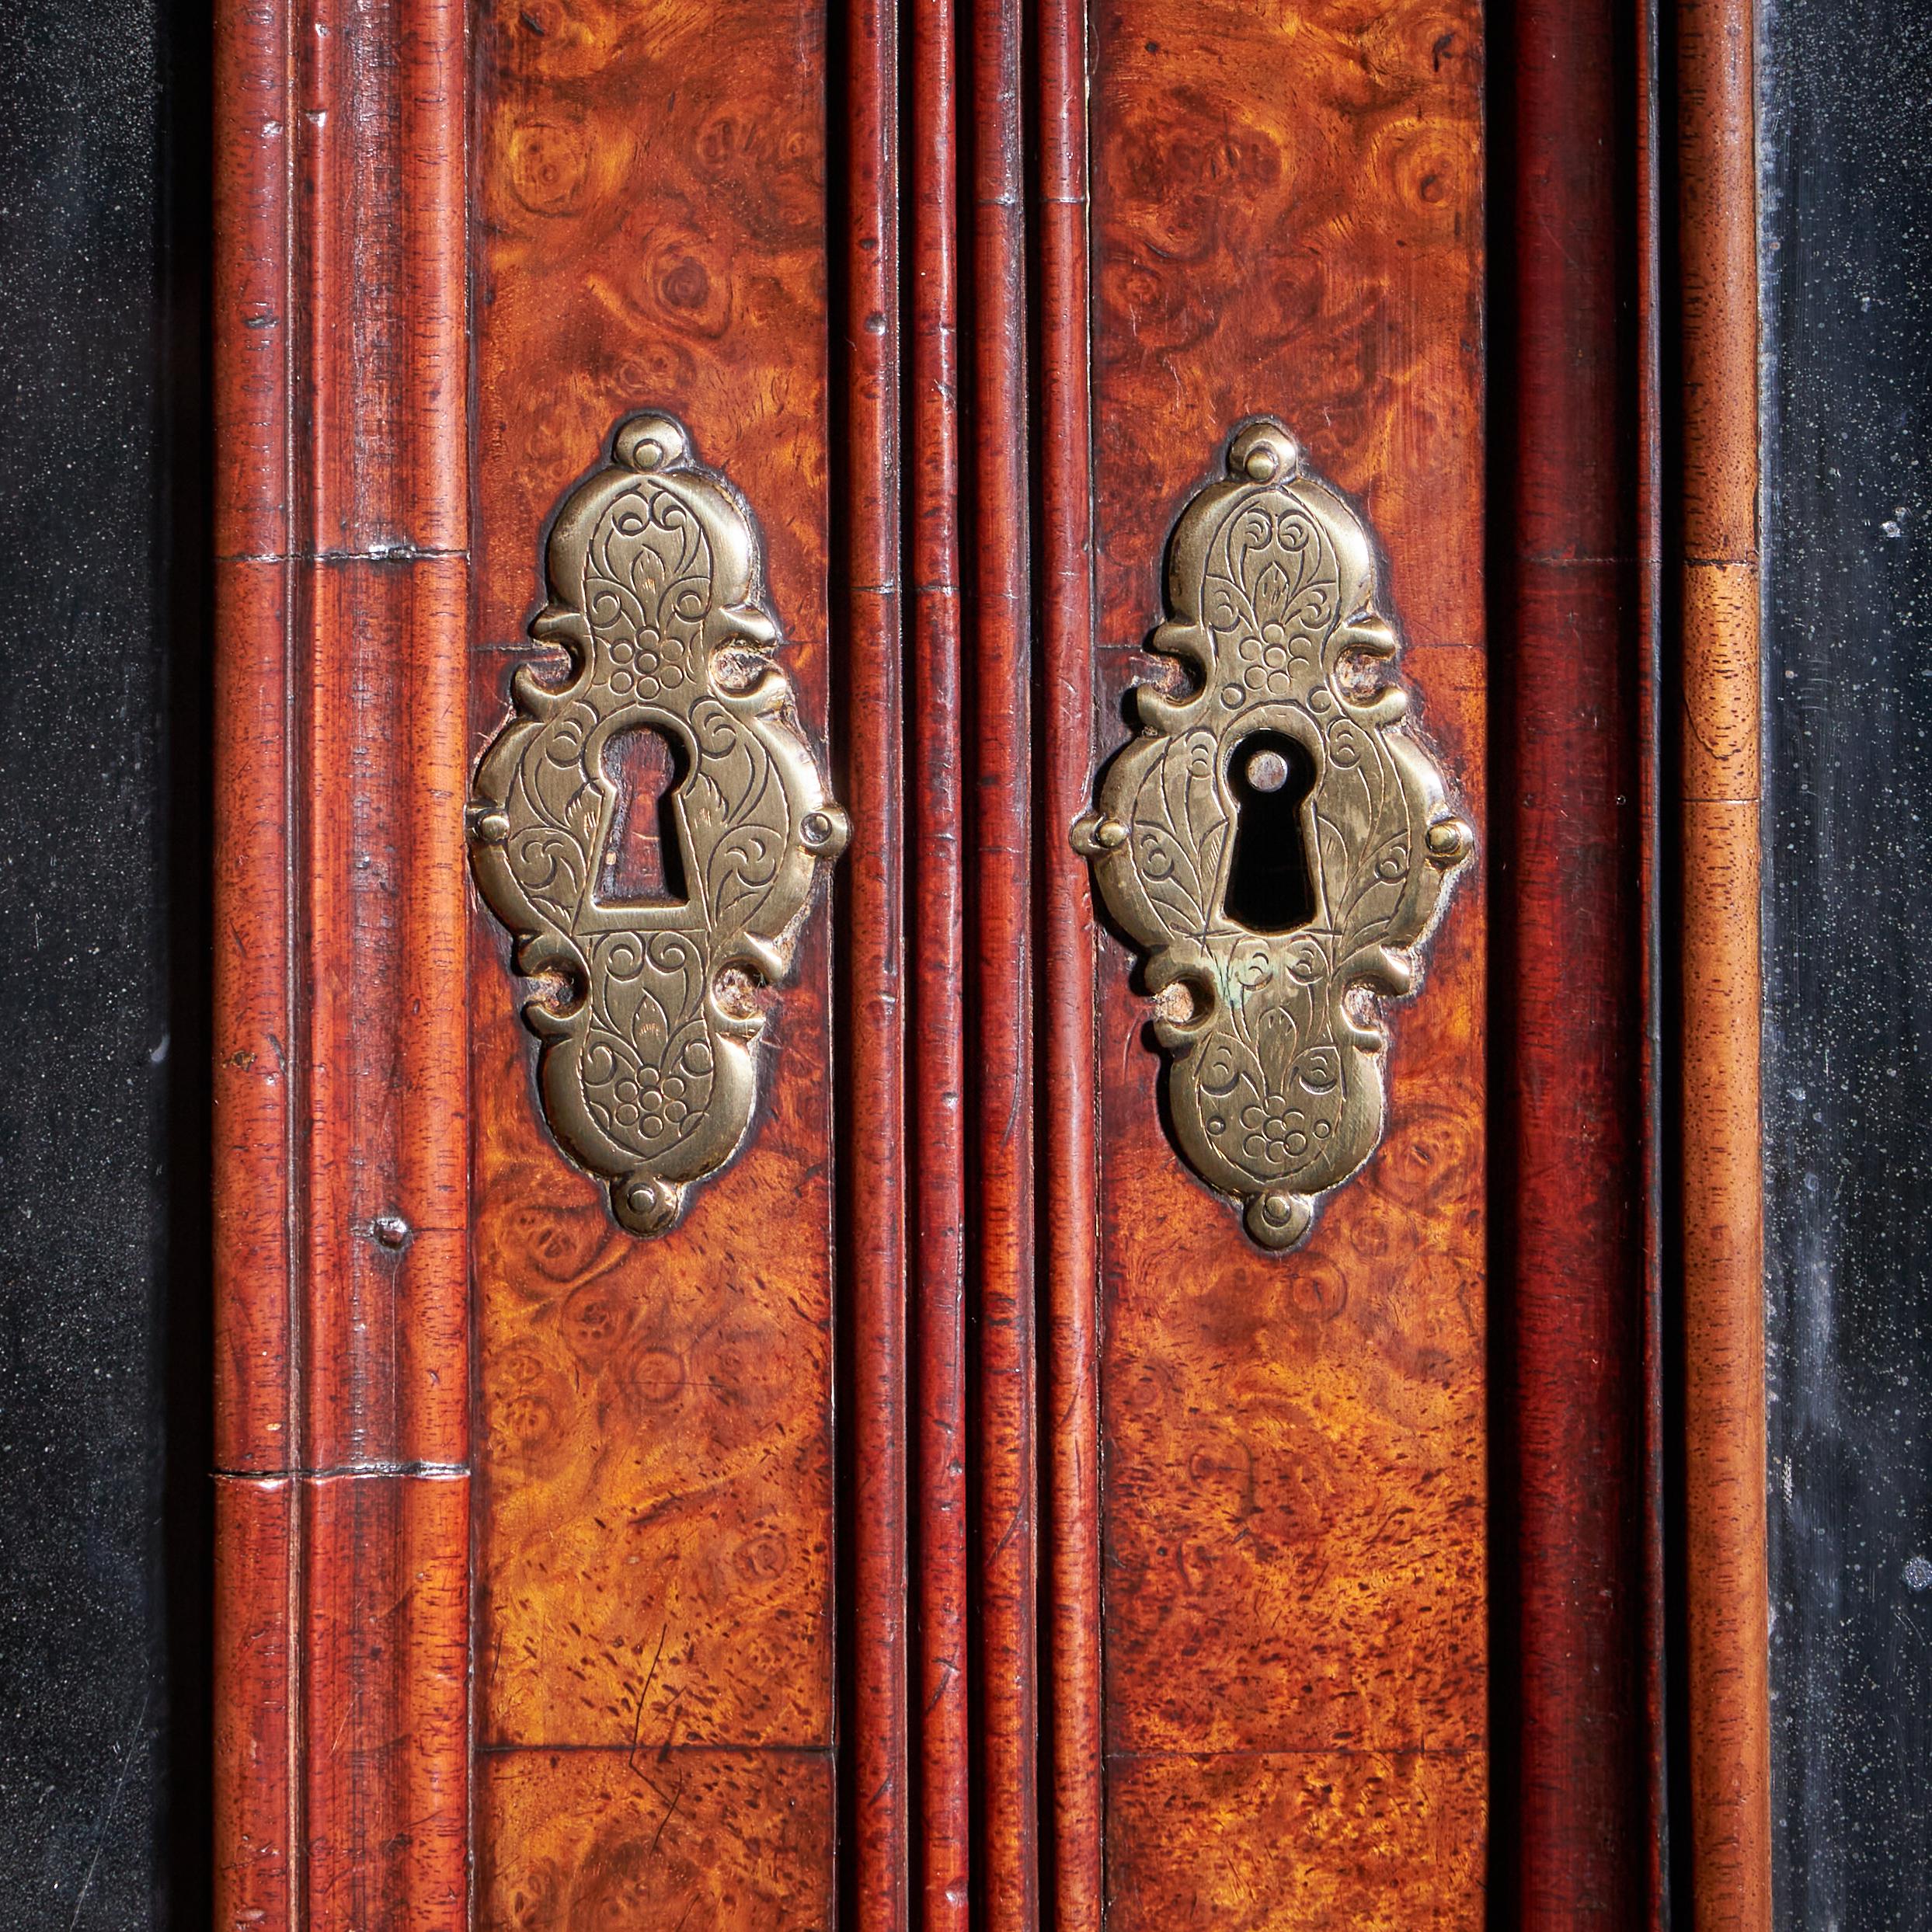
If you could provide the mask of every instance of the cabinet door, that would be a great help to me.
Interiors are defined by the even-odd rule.
[[[1479,1923],[1489,1784],[1485,1357],[1492,1113],[1487,1040],[1485,467],[1481,10],[1379,7],[1323,27],[1288,10],[1124,5],[1091,21],[1089,127],[1094,743],[1111,753],[1137,719],[1172,749],[1105,799],[1126,816],[1125,858],[1098,862],[1106,903],[1151,905],[1154,948],[1099,935],[1091,976],[1053,987],[1096,1043],[1098,1488],[1098,1764],[1057,1763],[1057,1785],[1098,1784],[1105,1897],[1115,1925]],[[1390,998],[1442,885],[1398,779],[1428,745],[1478,838],[1406,1001]],[[1276,740],[1299,752],[1301,810],[1266,816],[1241,763]],[[1228,449],[1234,425],[1265,412],[1298,443],[1307,483],[1286,484],[1275,440]],[[1351,667],[1341,628],[1366,608],[1389,623],[1400,659]],[[1154,676],[1182,697],[1171,725],[1124,694]],[[1413,699],[1399,726],[1367,692],[1392,676]],[[1349,555],[1349,526],[1380,553],[1365,571]],[[1232,472],[1238,495],[1215,503],[1203,481]],[[1263,842],[1302,848],[1271,874]]]
[[[503,923],[480,903],[470,926],[479,1502],[476,1541],[477,1900],[484,1925],[830,1923],[834,1911],[840,1532],[834,1388],[842,1149],[841,939],[809,855],[798,891],[773,906],[809,799],[786,793],[784,759],[822,760],[829,733],[859,723],[845,667],[888,638],[847,639],[830,590],[844,513],[830,451],[844,410],[832,376],[830,285],[841,256],[828,210],[827,25],[821,7],[784,2],[587,13],[505,5],[479,21],[477,617],[470,717],[486,753],[477,802],[508,813],[497,900],[528,946],[550,946],[582,1011],[537,1054]],[[793,737],[761,736],[712,648],[753,647],[788,684]],[[646,406],[676,415],[693,459],[719,466],[740,503],[705,493],[663,427],[627,457],[612,449],[613,426]],[[782,635],[775,647],[726,626],[729,605],[761,606]],[[513,674],[571,690],[554,716],[541,689],[505,718]],[[684,1188],[674,1224],[659,1232],[633,1201]],[[846,876],[871,865],[874,815],[864,813]],[[732,521],[751,566],[731,582]],[[567,876],[541,882],[552,851]]]
[[[1749,43],[1745,12],[1684,2],[1670,36],[1613,6],[1046,0],[274,2],[224,14],[220,92],[221,1584],[219,1866],[224,1920],[275,1927],[1099,1929],[1662,1923],[1666,1762],[1683,1767],[1701,1923],[1763,1924],[1762,1386],[1757,1329],[1753,582]],[[1680,1614],[1687,1702],[1673,1742],[1662,1697],[1668,1610]]]

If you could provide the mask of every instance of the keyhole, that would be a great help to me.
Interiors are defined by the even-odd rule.
[[[1238,809],[1225,907],[1228,917],[1257,932],[1280,934],[1309,924],[1317,911],[1315,889],[1303,828],[1302,810],[1316,778],[1313,758],[1300,742],[1281,733],[1263,730],[1243,740],[1231,754],[1230,774]]]
[[[614,733],[602,749],[602,769],[617,790],[616,806],[596,896],[606,903],[684,903],[688,895],[672,805],[672,797],[686,770],[682,748],[667,733],[645,725]]]

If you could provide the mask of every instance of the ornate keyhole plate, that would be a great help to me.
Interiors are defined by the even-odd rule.
[[[1167,1095],[1181,1153],[1210,1188],[1244,1200],[1248,1230],[1265,1247],[1286,1250],[1307,1235],[1319,1199],[1361,1169],[1384,1128],[1384,1032],[1373,996],[1407,993],[1453,875],[1474,849],[1471,828],[1449,810],[1443,775],[1403,722],[1409,698],[1379,672],[1398,649],[1393,628],[1377,609],[1377,559],[1366,530],[1342,496],[1307,471],[1294,440],[1272,418],[1241,426],[1227,447],[1227,479],[1203,487],[1182,511],[1169,549],[1166,615],[1149,647],[1181,659],[1200,683],[1182,697],[1144,684],[1135,692],[1142,733],[1119,751],[1099,780],[1097,806],[1073,828],[1109,911],[1144,952],[1147,990],[1185,989],[1189,1011],[1165,1001],[1154,1032],[1168,1058]],[[1283,743],[1304,752],[1313,778],[1297,789],[1295,817],[1307,916],[1287,931],[1261,930],[1230,914],[1229,886],[1244,792],[1282,785]],[[1251,816],[1279,838],[1291,828]]]
[[[517,938],[516,969],[541,983],[523,1016],[540,1041],[540,1087],[549,1126],[571,1156],[608,1182],[618,1220],[640,1234],[663,1231],[680,1216],[689,1185],[725,1166],[743,1142],[756,1097],[755,1050],[764,1019],[754,989],[784,978],[820,872],[844,848],[848,831],[804,737],[789,682],[770,655],[783,640],[765,598],[759,538],[749,509],[722,477],[698,464],[685,429],[670,415],[642,412],[618,425],[607,465],[573,490],[557,513],[545,555],[549,602],[531,625],[533,639],[563,644],[573,660],[566,681],[552,686],[526,667],[513,679],[514,712],[479,764],[470,810],[474,872],[486,900]],[[640,727],[662,733],[683,755],[669,813],[685,896],[627,902],[600,895],[619,810],[613,741]]]

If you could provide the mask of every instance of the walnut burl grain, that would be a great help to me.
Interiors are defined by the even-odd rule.
[[[1196,1761],[1150,1758],[1111,1765],[1115,1815],[1133,1824],[1113,1872],[1115,1900],[1109,1922],[1119,1932],[1165,1932],[1182,1900],[1184,1917],[1239,1932],[1286,1927],[1348,1927],[1350,1932],[1413,1932],[1413,1927],[1461,1923],[1444,1902],[1481,1893],[1485,1847],[1467,1822],[1484,1804],[1482,1758],[1429,1749],[1325,1759],[1291,1753]],[[1230,1816],[1252,1821],[1235,1837],[1226,1828]],[[1387,1868],[1394,1846],[1403,1861],[1398,1871]]]
[[[771,1932],[820,1932],[827,1923],[823,1889],[815,1873],[832,1826],[830,1763],[821,1756],[785,1757],[691,1748],[625,1753],[486,1753],[479,1774],[479,1834],[486,1843],[518,1847],[514,1868],[498,1860],[482,1900],[482,1924],[522,1932],[607,1932],[607,1928],[761,1927]]]
[[[709,1931],[827,1926],[832,1915],[833,1534],[830,938],[823,905],[805,927],[792,980],[767,1032],[766,1089],[746,1148],[668,1241],[642,1244],[616,1227],[594,1182],[562,1160],[542,1124],[502,942],[480,910],[473,921],[475,1275],[479,1350],[478,1892],[480,1924],[493,1929],[656,1923]],[[671,407],[756,510],[806,733],[827,738],[828,332],[824,11],[783,0],[623,6],[508,0],[479,22],[478,412],[481,486],[472,722],[478,747],[499,724],[538,580],[542,520],[623,413],[651,403]]]
[[[592,465],[613,423],[627,410],[657,402],[679,413],[709,464],[725,472],[753,506],[766,542],[768,579],[814,736],[824,737],[827,377],[823,8],[733,0],[698,7],[660,0],[639,7],[517,0],[479,21],[480,252],[477,354],[481,518],[476,635],[486,646],[513,643],[539,596],[538,537],[563,486]]]
[[[1464,895],[1438,935],[1421,997],[1391,1005],[1390,1129],[1370,1165],[1330,1203],[1305,1249],[1283,1258],[1257,1254],[1175,1157],[1156,1111],[1156,1067],[1126,950],[1105,938],[1098,966],[1108,1913],[1120,1925],[1476,1927],[1482,1923],[1486,1797],[1485,919],[1479,889]],[[1094,15],[1095,385],[1102,749],[1120,741],[1123,691],[1150,667],[1136,648],[1161,615],[1159,566],[1170,522],[1241,416],[1273,411],[1306,443],[1312,464],[1363,503],[1381,539],[1419,719],[1481,833],[1484,799],[1480,12],[1474,5],[1170,6],[1138,0]]]

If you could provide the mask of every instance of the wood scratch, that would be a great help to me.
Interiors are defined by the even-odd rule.
[[[70,1923],[70,1932],[78,1929],[109,1829],[119,1806],[145,1722],[151,1691],[144,1687],[141,1702],[123,1753],[120,1770],[96,1835],[93,1851],[76,1899],[75,1911]]]

